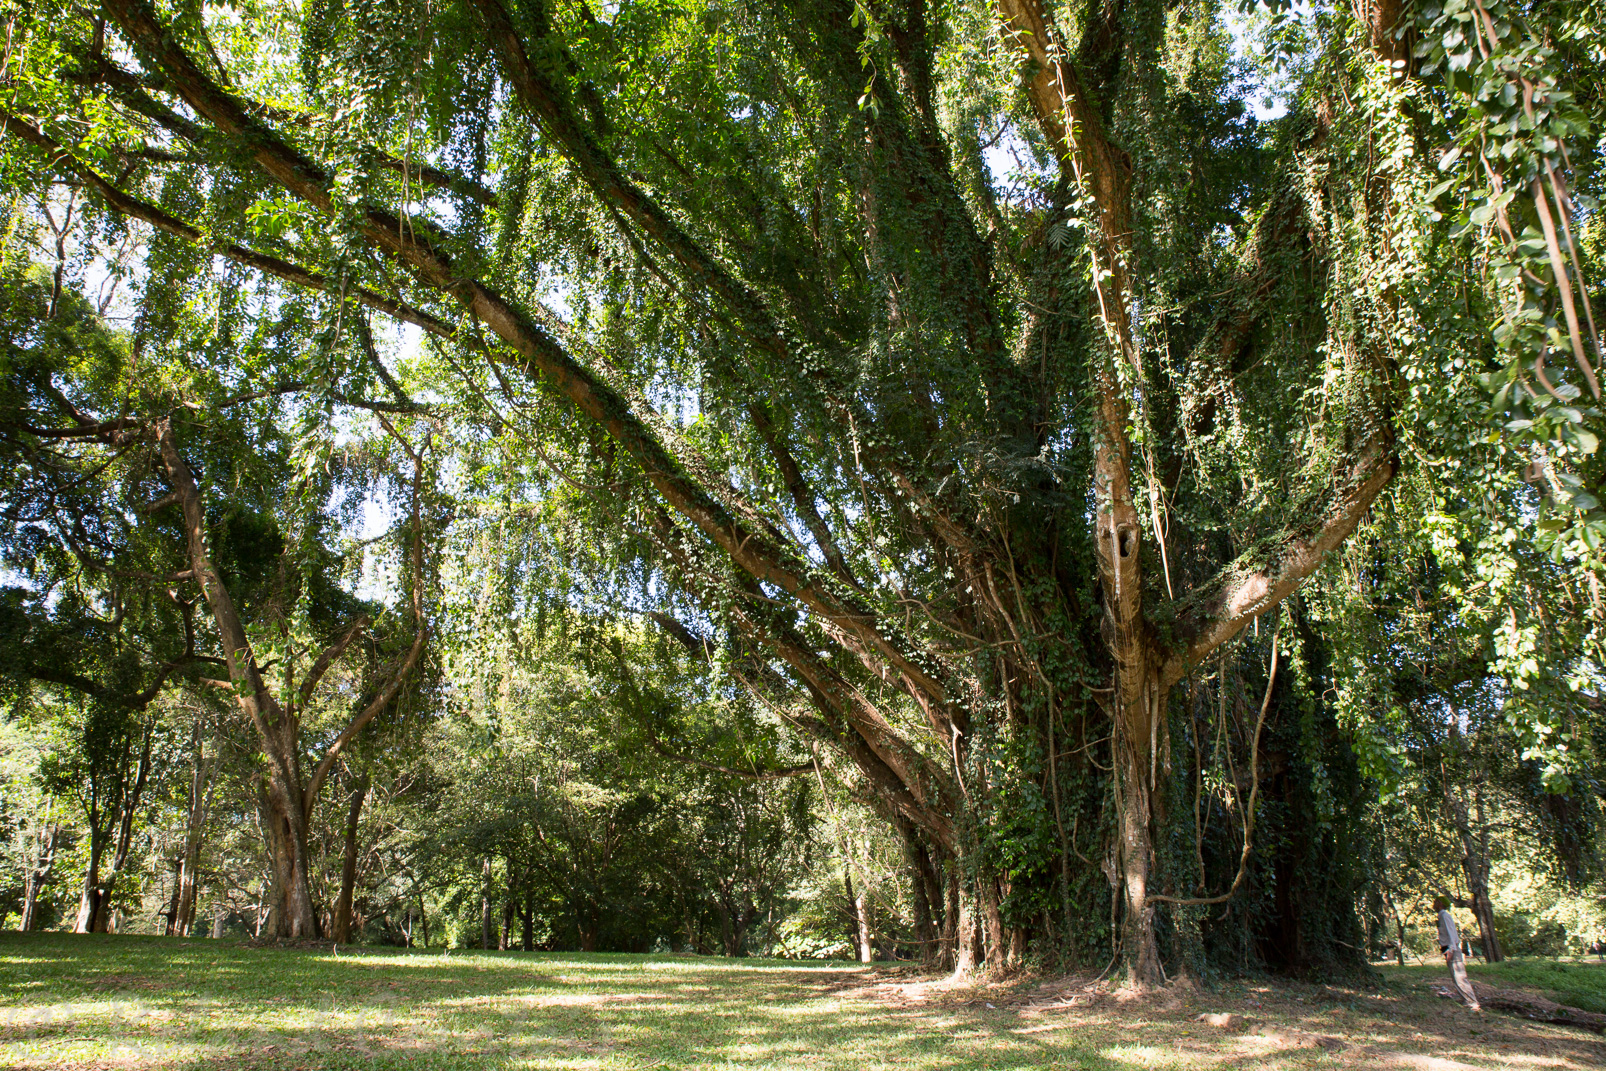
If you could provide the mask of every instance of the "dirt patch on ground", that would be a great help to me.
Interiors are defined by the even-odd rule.
[[[332,952],[336,951],[341,947],[335,942],[330,940],[306,938],[296,939],[274,938],[257,938],[253,937],[240,943],[240,947],[253,949],[304,950]]]
[[[1089,975],[983,985],[940,978],[863,978],[841,984],[840,997],[912,1010],[981,1013],[1004,1029],[1027,1034],[1069,1028],[1080,1035],[1107,1035],[1111,1049],[1142,1065],[1211,1068],[1259,1068],[1268,1058],[1305,1052],[1321,1067],[1418,1069],[1422,1071],[1469,1071],[1503,1067],[1565,1071],[1606,1068],[1606,1042],[1586,1029],[1529,1020],[1512,1011],[1490,1008],[1476,1013],[1442,996],[1434,985],[1366,988],[1281,982],[1204,987],[1184,983],[1142,994]],[[1541,1008],[1547,1003],[1539,994],[1523,994]]]

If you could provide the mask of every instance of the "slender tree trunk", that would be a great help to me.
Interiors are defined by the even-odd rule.
[[[856,959],[860,958],[860,946],[858,910],[858,899],[856,895],[850,867],[844,857],[843,878],[847,918],[847,933],[850,946]]]
[[[25,878],[21,915],[19,926],[20,932],[31,932],[37,924],[38,899],[42,890],[49,882],[53,871],[57,847],[60,837],[60,826],[51,823],[41,833],[39,849]]]
[[[350,943],[352,927],[352,909],[357,865],[358,845],[358,828],[361,812],[369,787],[369,778],[365,772],[352,787],[346,826],[344,830],[341,885],[331,928],[331,938],[334,942],[342,944]]]
[[[870,911],[866,887],[861,883],[857,897],[854,902],[860,963],[871,963],[874,958],[874,949],[870,918]]]
[[[482,862],[482,949],[488,950],[494,947],[494,925],[491,893],[492,877],[492,866],[490,856],[484,856]]]
[[[280,844],[283,833],[282,823],[276,820],[266,778],[256,780],[259,827],[269,862],[260,904],[257,911],[258,917],[254,936],[260,938],[265,928],[271,934],[276,932],[279,907],[283,900],[280,883],[282,870],[279,861],[282,851]]]
[[[577,913],[577,927],[582,951],[589,952],[595,952],[598,934],[598,920],[595,914],[587,907]]]
[[[972,964],[961,969],[959,958],[960,892],[958,867],[950,859],[947,869],[947,879],[945,883],[944,912],[941,937],[942,945],[942,966],[958,973],[974,968]]]
[[[934,962],[938,953],[936,931],[933,919],[933,915],[925,883],[917,865],[912,865],[912,902],[914,917],[915,938],[919,945],[919,957],[921,962],[928,965]]]
[[[521,947],[523,951],[530,952],[534,950],[533,933],[534,907],[534,893],[526,893],[523,911],[521,915],[522,931]]]
[[[206,755],[201,719],[197,716],[192,736],[192,764],[185,844],[179,880],[180,884],[175,921],[177,934],[188,936],[193,932],[199,887],[198,873],[206,819],[210,801],[212,760]]]
[[[956,928],[955,941],[956,948],[954,973],[956,977],[964,977],[971,974],[979,967],[983,950],[981,932],[973,893],[964,887],[960,879],[961,866],[956,865],[950,876],[949,897]]]
[[[1463,862],[1468,883],[1472,909],[1479,923],[1480,941],[1486,962],[1502,962],[1505,957],[1496,933],[1493,907],[1489,892],[1490,855],[1489,832],[1481,783],[1474,787],[1473,795],[1477,826],[1476,830],[1469,830],[1470,835],[1463,835],[1463,844],[1466,851]]]
[[[713,907],[720,920],[721,934],[721,944],[725,955],[729,957],[736,957],[736,944],[735,929],[732,910],[725,901],[724,897],[720,896],[715,899]]]
[[[421,889],[417,889],[417,894],[419,909],[419,923],[421,930],[421,934],[425,948],[429,948],[429,932],[427,915]]]
[[[754,923],[762,916],[755,904],[747,903],[741,914],[737,934],[737,955],[744,957],[749,954],[747,938],[751,931]]]
[[[1160,985],[1164,982],[1154,924],[1154,908],[1148,901],[1154,854],[1153,829],[1157,823],[1156,806],[1158,798],[1154,754],[1158,726],[1159,680],[1145,665],[1146,644],[1136,641],[1125,645],[1131,664],[1119,667],[1116,686],[1121,703],[1115,742],[1118,867],[1124,893],[1123,904],[1122,941],[1131,983],[1140,987]]]
[[[1470,906],[1479,925],[1480,943],[1487,962],[1499,962],[1505,959],[1495,931],[1494,914],[1488,888],[1490,866],[1487,823],[1485,819],[1481,783],[1474,786],[1473,794],[1479,828],[1473,829],[1464,786],[1453,786],[1446,780],[1445,797],[1451,819],[1462,845],[1463,855],[1460,861],[1468,888]]]
[[[501,927],[498,944],[498,950],[505,951],[509,949],[512,941],[513,922],[515,915],[515,903],[510,893],[504,901]]]
[[[155,722],[152,718],[146,722],[134,783],[123,795],[110,867],[102,880],[98,911],[95,917],[94,932],[107,932],[110,926],[110,903],[117,881],[127,862],[131,850],[136,814],[150,773]]]
[[[161,914],[164,920],[163,936],[174,936],[178,934],[178,911],[181,894],[183,873],[183,857],[177,857],[171,863],[173,878],[172,892],[169,898],[167,909]]]

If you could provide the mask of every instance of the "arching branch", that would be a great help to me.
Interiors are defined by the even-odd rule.
[[[635,416],[620,395],[570,355],[558,341],[488,285],[464,273],[438,243],[441,232],[431,221],[411,215],[406,219],[372,206],[355,210],[356,229],[374,246],[405,264],[420,281],[454,297],[501,338],[521,360],[520,371],[542,378],[625,449],[668,503],[756,580],[772,584],[810,610],[857,637],[921,689],[936,704],[948,702],[947,689],[900,648],[869,609],[834,593],[812,576],[813,568],[790,548],[780,546],[737,521],[706,488],[695,482],[657,437]],[[159,67],[191,107],[240,144],[261,169],[295,195],[327,214],[346,209],[335,204],[332,181],[322,168],[289,146],[230,93],[214,84],[188,56],[143,0],[114,0],[105,6],[138,51]]]
[[[1257,618],[1283,601],[1319,566],[1327,553],[1341,546],[1397,471],[1397,459],[1377,441],[1365,450],[1319,516],[1307,524],[1265,540],[1180,602],[1176,632],[1183,642],[1164,664],[1160,679],[1163,687],[1173,686],[1195,665]]]

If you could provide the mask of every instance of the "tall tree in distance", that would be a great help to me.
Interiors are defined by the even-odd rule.
[[[180,669],[194,685],[227,691],[245,717],[264,760],[264,824],[275,875],[275,930],[284,937],[316,937],[319,928],[309,886],[307,822],[329,772],[355,737],[400,696],[425,648],[423,502],[427,444],[415,449],[382,412],[375,415],[411,473],[401,480],[413,504],[406,539],[409,628],[375,630],[378,607],[361,603],[331,583],[329,555],[319,540],[323,517],[315,509],[296,546],[273,500],[240,493],[239,483],[284,474],[279,453],[286,437],[271,425],[256,444],[211,430],[186,414],[203,408],[225,423],[236,408],[302,394],[299,383],[229,395],[139,379],[138,360],[160,368],[171,353],[133,352],[79,298],[52,292],[52,313],[18,316],[7,380],[3,442],[19,463],[11,472],[12,559],[30,542],[38,549],[27,567],[38,586],[15,591],[4,620],[19,642],[6,656],[13,675],[83,696],[72,752],[46,772],[82,798],[89,826],[89,860],[77,925],[80,933],[106,930],[113,884],[130,851],[136,814],[154,766],[167,763],[169,747],[153,745],[159,723],[150,704]],[[196,474],[193,450],[213,472],[230,474],[237,484],[210,500]],[[354,644],[369,657],[338,689],[319,689]],[[171,655],[151,670],[137,645],[142,639]],[[10,296],[24,303],[44,288],[25,278]],[[332,726],[326,691],[349,710]],[[329,496],[330,483],[315,481],[308,494]],[[101,590],[86,589],[85,573],[105,581]],[[393,412],[416,408],[403,403],[379,403]],[[107,509],[108,496],[128,508]]]

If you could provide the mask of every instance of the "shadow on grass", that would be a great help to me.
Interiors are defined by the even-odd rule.
[[[857,992],[888,975],[856,966],[646,956],[349,950],[339,952],[263,949],[207,940],[0,934],[0,1066],[149,1067],[200,1069],[565,1068],[902,1068],[937,1071],[987,1067],[1114,1071],[1183,1065],[1242,1070],[1263,1065],[1267,1053],[1234,1051],[1241,1043],[1201,1036],[1187,1009],[1103,1008],[1100,1015],[905,1004]],[[1417,1048],[1448,1055],[1466,1040],[1425,1020]],[[1396,998],[1355,996],[1349,1006],[1368,1017],[1387,1017],[1401,1006]],[[1601,1066],[1601,1046],[1583,1041],[1557,1054],[1586,1066]],[[1300,1028],[1317,1035],[1333,1030],[1316,1017]]]

